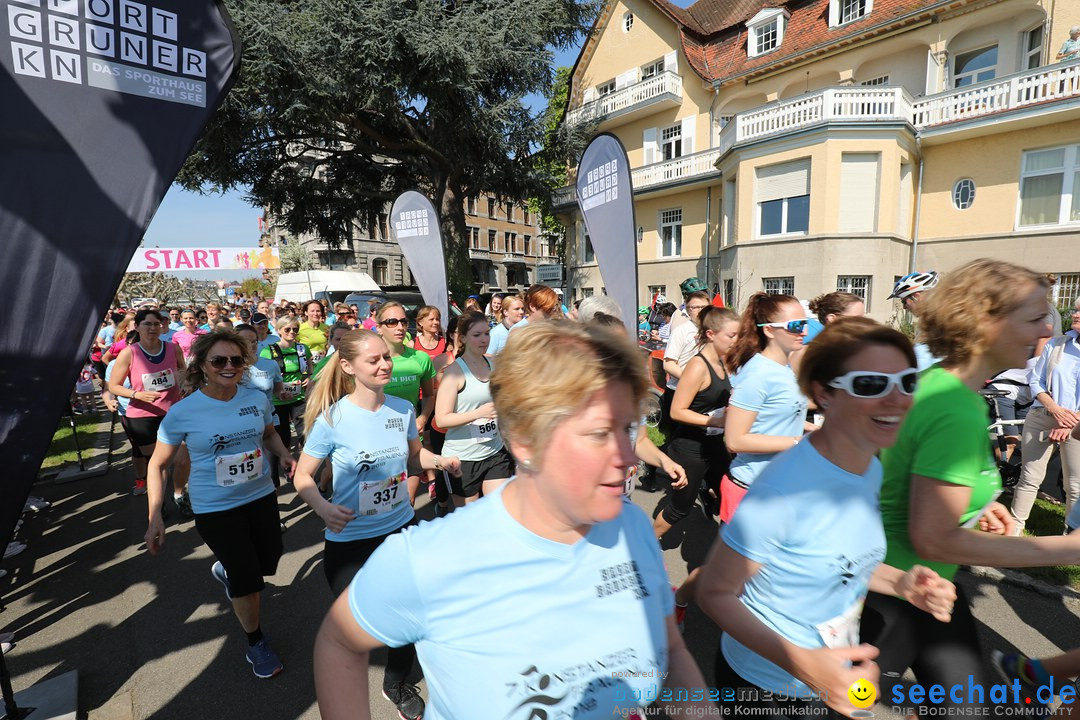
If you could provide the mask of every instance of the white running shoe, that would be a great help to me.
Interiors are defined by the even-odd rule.
[[[23,552],[27,548],[26,544],[15,541],[8,544],[4,552],[3,558],[6,559],[17,555]]]

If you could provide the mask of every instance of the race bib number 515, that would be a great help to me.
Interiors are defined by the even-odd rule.
[[[217,484],[222,487],[231,487],[259,479],[263,473],[263,454],[260,447],[252,451],[228,455],[216,456],[215,461],[215,472]]]

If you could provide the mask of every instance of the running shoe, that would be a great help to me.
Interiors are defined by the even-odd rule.
[[[21,542],[13,541],[8,544],[4,551],[3,558],[6,559],[13,557],[23,552],[27,547],[27,545]]]
[[[269,644],[268,640],[265,636],[254,645],[249,647],[246,653],[246,659],[252,665],[252,669],[255,676],[262,679],[271,678],[282,671],[283,665],[279,656]]]
[[[10,643],[14,641],[14,632],[0,632],[0,642]]]
[[[680,634],[684,633],[685,627],[685,619],[688,605],[681,605],[676,602],[675,609],[675,620]]]
[[[451,506],[448,502],[446,505],[442,505],[436,504],[435,513],[436,517],[439,518],[447,516],[452,510]]]
[[[436,482],[432,481],[428,483],[428,493],[430,501],[437,501],[437,496],[435,483]]]
[[[425,709],[425,705],[416,686],[404,681],[388,685],[384,685],[382,693],[384,697],[395,705],[402,720],[421,720]]]
[[[8,574],[7,570],[0,568],[0,579],[4,578]]]
[[[131,491],[131,494],[135,496],[145,495],[147,492],[147,480],[144,478],[137,478]]]
[[[231,603],[232,599],[229,582],[226,571],[220,561],[215,561],[211,570],[212,576],[224,586],[226,597]]]
[[[1040,686],[1048,685],[1051,679],[1038,661],[1027,657],[1021,654],[1006,654],[996,649],[991,651],[991,665],[1001,678],[1011,685],[1014,680],[1019,680],[1021,687],[1023,700],[1035,708],[1040,708],[1041,712],[1035,711],[1034,716],[1043,717],[1049,715],[1050,706],[1039,700],[1037,691]]]
[[[194,513],[191,504],[189,495],[186,489],[179,497],[174,495],[174,501],[181,519],[189,520],[194,518]]]
[[[17,645],[12,642],[2,642],[0,645],[0,651],[5,655]]]
[[[49,502],[37,496],[29,496],[25,502],[23,512],[36,512],[47,509],[52,505]]]

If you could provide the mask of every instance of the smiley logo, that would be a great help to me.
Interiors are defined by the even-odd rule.
[[[874,703],[876,699],[876,689],[871,683],[861,678],[849,687],[848,693],[848,697],[853,706],[857,708],[864,709],[870,708]]]

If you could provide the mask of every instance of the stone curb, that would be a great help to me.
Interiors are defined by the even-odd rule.
[[[984,566],[967,566],[963,569],[973,576],[983,578],[1036,592],[1045,596],[1059,599],[1080,609],[1080,592],[1071,588],[1048,583],[1012,569],[1002,569]]]
[[[114,436],[118,419],[117,413],[106,410],[94,413],[103,415],[107,414],[108,418],[102,417],[100,424],[108,423],[108,428],[95,431],[93,435],[94,443],[82,448],[84,460],[88,466],[103,459],[106,466],[111,466],[112,455],[115,449]],[[70,467],[77,466],[77,461],[52,468],[38,474],[35,483],[54,480],[61,472]],[[103,455],[99,452],[93,456],[88,455],[93,451],[105,451]]]

